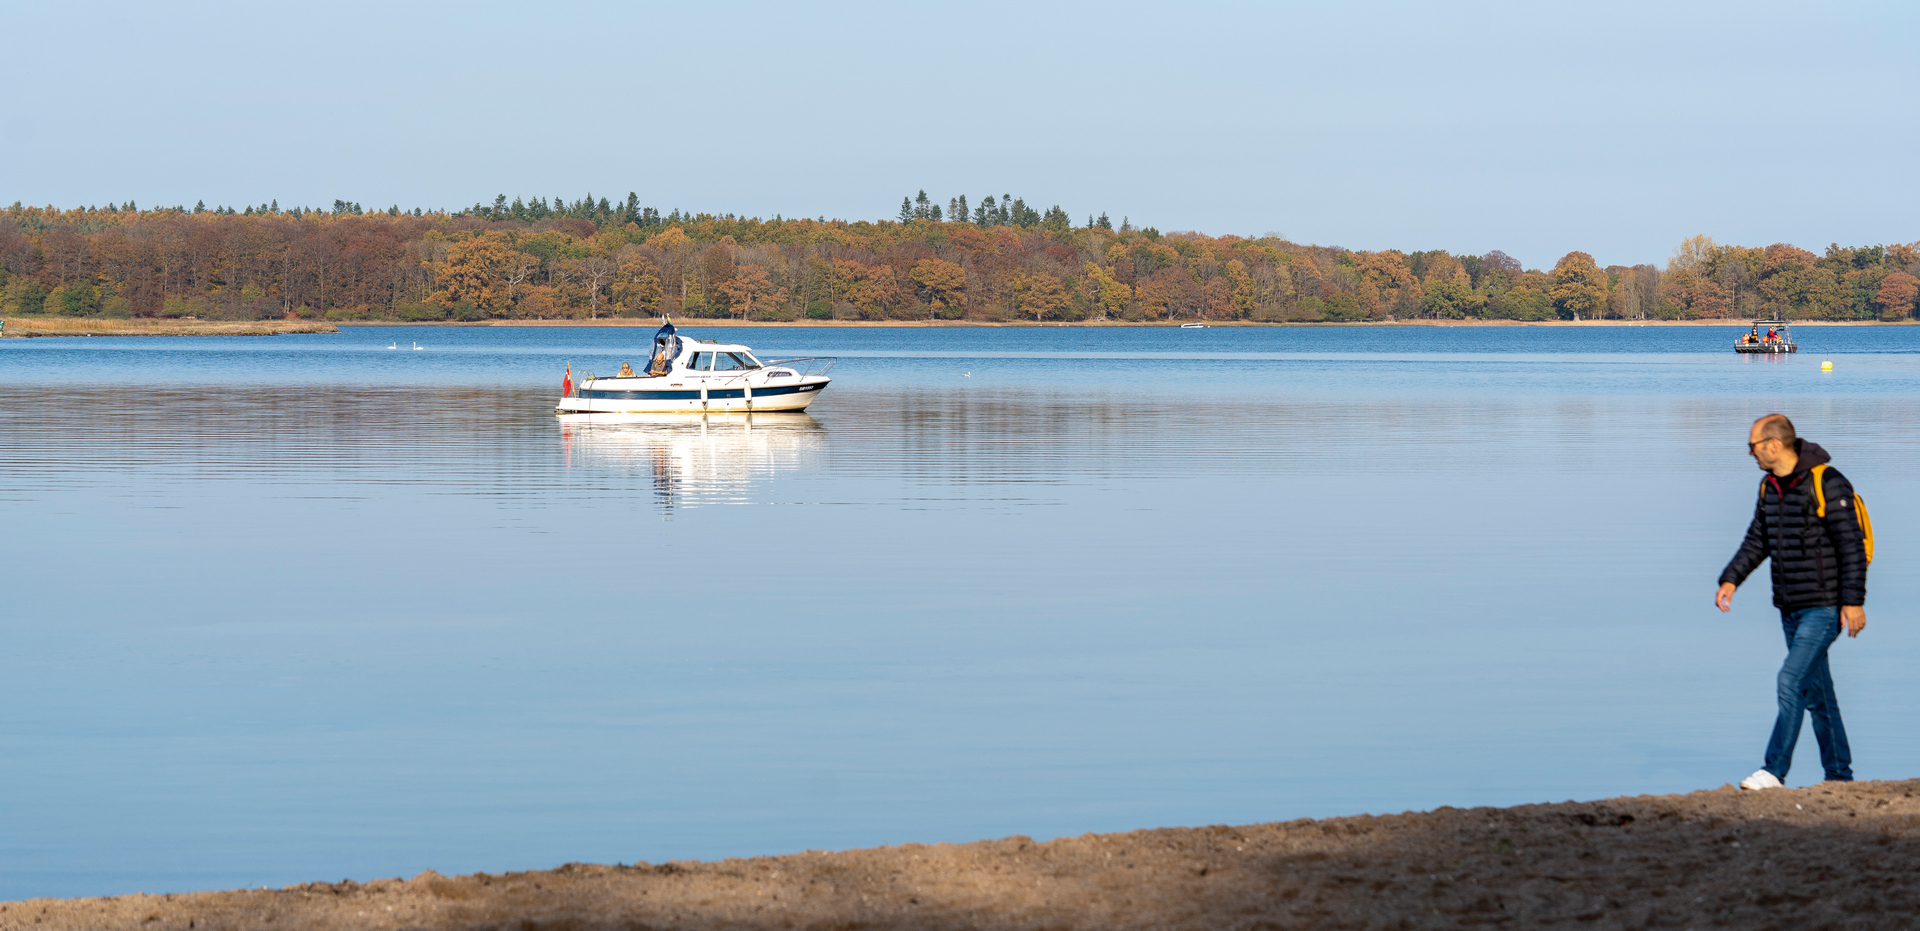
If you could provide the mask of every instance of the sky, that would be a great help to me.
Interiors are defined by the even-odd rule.
[[[768,217],[891,218],[903,195],[1017,195],[1032,205],[1155,227],[1369,249],[1503,250],[1535,268],[1577,249],[1605,264],[1661,263],[1684,238],[1702,232],[1723,243],[1864,244],[1920,240],[1920,193],[1908,176],[1920,134],[1913,97],[1920,88],[1920,5],[1908,3],[967,3],[368,3],[0,3],[11,91],[0,115],[0,203],[330,206],[334,200],[450,210],[505,196],[638,196],[643,206]]]

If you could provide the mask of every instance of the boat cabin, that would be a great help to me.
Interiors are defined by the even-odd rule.
[[[656,332],[648,366],[645,373],[646,377],[724,374],[731,376],[762,369],[763,365],[745,345],[680,337],[671,323],[666,323]],[[631,377],[629,372],[623,371],[623,376]]]

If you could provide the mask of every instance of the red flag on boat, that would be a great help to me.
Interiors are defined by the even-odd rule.
[[[573,385],[571,377],[571,371],[570,362],[568,362],[563,382],[562,397],[571,397],[573,393]]]

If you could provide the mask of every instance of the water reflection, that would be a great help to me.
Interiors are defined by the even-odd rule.
[[[670,520],[676,508],[715,504],[752,504],[755,484],[782,473],[815,467],[826,444],[827,430],[807,413],[745,413],[712,415],[662,414],[583,415],[558,417],[565,467],[651,473],[654,498],[663,518]]]

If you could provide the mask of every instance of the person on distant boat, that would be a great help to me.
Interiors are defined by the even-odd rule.
[[[623,362],[617,376],[626,378],[635,377],[635,373],[629,362]]]
[[[1830,672],[1828,650],[1843,629],[1855,638],[1866,626],[1864,605],[1870,542],[1853,486],[1838,470],[1827,466],[1831,456],[1817,444],[1798,438],[1791,420],[1777,412],[1758,419],[1750,429],[1748,450],[1764,473],[1755,510],[1742,544],[1721,575],[1714,603],[1723,612],[1729,611],[1735,590],[1761,562],[1770,559],[1774,604],[1779,608],[1789,652],[1777,678],[1778,713],[1761,768],[1739,784],[1743,790],[1783,787],[1804,715],[1811,714],[1826,781],[1852,781],[1851,755]]]

